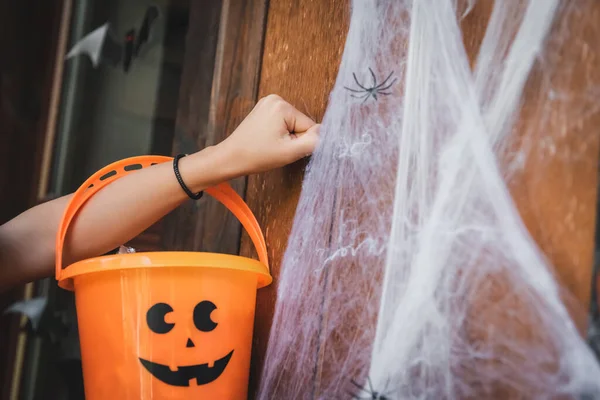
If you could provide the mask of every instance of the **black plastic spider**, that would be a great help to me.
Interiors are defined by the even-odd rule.
[[[360,95],[351,94],[351,96],[356,98],[363,99],[363,104],[369,97],[373,97],[377,101],[377,95],[388,95],[392,93],[388,92],[384,92],[387,90],[396,82],[397,78],[395,78],[388,84],[389,79],[391,78],[394,72],[392,71],[383,82],[378,85],[377,80],[374,73],[370,67],[369,71],[372,77],[373,83],[372,87],[367,88],[359,82],[357,78],[355,73],[353,73],[353,77],[357,85],[361,88],[360,90],[354,89],[344,86],[345,89],[351,92],[355,93],[359,93]]]
[[[353,399],[362,400],[391,400],[388,393],[381,393],[374,390],[372,383],[369,377],[367,378],[368,384],[368,391],[366,387],[359,384],[353,379],[351,379],[351,383],[359,389],[358,393],[349,393]],[[365,392],[368,397],[361,397],[361,392]]]

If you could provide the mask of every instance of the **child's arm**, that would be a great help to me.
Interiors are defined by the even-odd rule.
[[[318,141],[318,125],[277,96],[268,96],[260,101],[242,123],[224,142],[179,160],[179,170],[186,185],[196,194],[208,187],[233,178],[277,168],[298,160],[312,153]],[[182,203],[188,198],[177,181],[173,171],[172,163],[164,163],[147,168],[128,175],[112,183],[100,191],[84,206],[70,229],[65,248],[65,264],[105,253],[132,239]],[[71,196],[66,196],[30,209],[0,227],[0,289],[52,275],[54,266],[56,232],[63,212]]]

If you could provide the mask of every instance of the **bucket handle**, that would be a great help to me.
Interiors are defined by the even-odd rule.
[[[99,170],[84,182],[73,195],[64,212],[57,234],[55,253],[55,271],[57,280],[61,281],[63,269],[62,265],[63,261],[62,257],[65,239],[69,226],[77,213],[85,203],[90,198],[101,189],[116,180],[138,170],[162,163],[172,161],[173,157],[159,156],[139,156],[125,159],[115,162]],[[226,183],[220,184],[203,190],[220,202],[231,212],[236,216],[249,235],[257,251],[260,262],[269,267],[265,240],[259,225],[254,215],[242,198]]]

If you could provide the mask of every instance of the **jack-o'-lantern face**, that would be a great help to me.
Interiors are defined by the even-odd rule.
[[[189,386],[191,380],[195,380],[198,385],[204,385],[215,381],[225,370],[233,354],[234,349],[213,362],[211,366],[207,363],[192,365],[185,365],[179,366],[174,370],[168,366],[139,357],[141,364],[157,379],[166,384],[173,386]],[[175,326],[177,322],[167,322],[168,315],[174,311],[173,307],[166,303],[156,303],[149,308],[146,314],[146,322],[149,329],[156,334],[167,336]],[[200,332],[207,333],[216,329],[218,324],[212,320],[211,314],[218,308],[212,301],[202,300],[194,307],[193,312],[189,317],[193,319],[193,325]],[[187,343],[181,343],[182,350],[190,350],[196,346],[191,337],[187,337]]]

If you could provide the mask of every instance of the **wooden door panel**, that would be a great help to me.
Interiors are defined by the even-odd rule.
[[[181,86],[173,153],[191,153],[220,142],[230,134],[250,111],[256,102],[266,15],[266,0],[232,0],[193,2],[186,51],[185,65]],[[185,204],[170,215],[165,222],[164,248],[172,250],[196,250],[234,254],[239,254],[241,225],[224,207],[209,196],[205,196],[202,200]],[[245,193],[246,177],[234,180],[231,184],[241,196]]]
[[[318,122],[322,119],[330,92],[335,81],[349,22],[348,0],[313,1],[309,0],[293,1],[271,1],[269,5],[259,89],[259,98],[272,94],[279,95]],[[249,177],[246,198],[250,207],[254,212],[266,236],[272,275],[276,281],[279,274],[281,259],[287,243],[301,187],[305,163],[301,162],[283,169]],[[261,369],[273,315],[276,292],[276,283],[258,291],[250,394],[256,390],[257,379]],[[248,235],[242,234],[241,254],[245,256],[255,256],[255,252]]]
[[[577,11],[570,10],[568,25],[555,25],[554,30],[567,29],[571,46],[566,46],[565,62],[555,58],[556,73],[545,75],[542,63],[536,66],[525,90],[523,109],[516,127],[521,137],[529,135],[533,143],[523,172],[515,174],[510,184],[510,190],[527,228],[556,268],[557,277],[584,307],[589,303],[596,212],[597,170],[600,134],[594,132],[600,121],[600,115],[590,96],[571,103],[549,102],[542,96],[544,79],[550,79],[557,89],[572,96],[586,92],[586,84],[600,82],[599,54],[596,50],[598,37],[594,23],[599,20],[599,3],[591,1],[577,3]],[[271,2],[269,7],[259,93],[259,97],[272,93],[279,94],[302,111],[319,120],[323,116],[328,94],[335,80],[347,30],[349,1],[316,2],[301,1]],[[247,200],[265,231],[274,284],[258,292],[252,372],[253,392],[262,367],[275,305],[277,282],[300,191],[304,164],[300,163],[283,169],[248,178]],[[481,0],[462,22],[465,43],[473,64],[493,5],[493,0]],[[241,255],[256,256],[248,237],[242,235]],[[543,140],[544,136],[552,138],[562,151],[552,153]],[[581,329],[585,329],[586,315],[576,314],[576,321]],[[540,124],[542,113],[553,116],[553,120]]]

